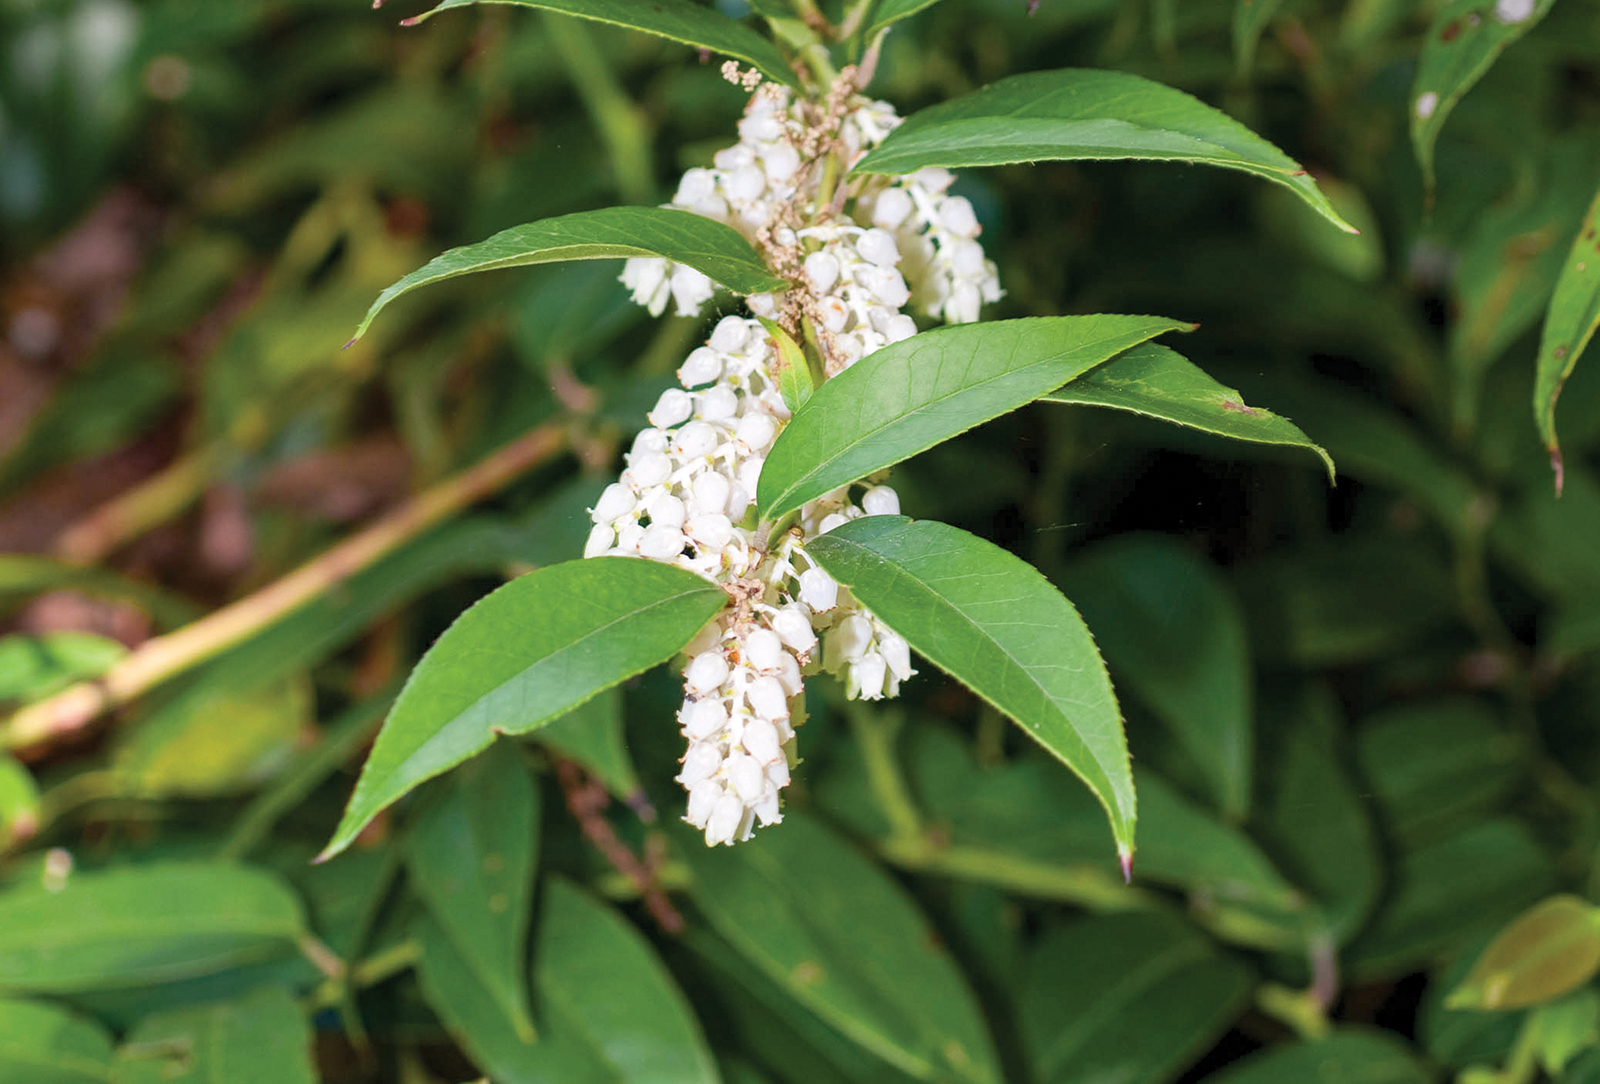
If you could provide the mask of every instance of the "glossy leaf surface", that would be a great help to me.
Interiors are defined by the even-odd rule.
[[[1240,393],[1217,382],[1197,366],[1166,346],[1147,342],[1124,353],[1045,396],[1044,401],[1068,404],[1101,406],[1135,413],[1236,440],[1307,448],[1322,459],[1331,482],[1334,477],[1334,463],[1328,453],[1291,422],[1264,409],[1246,405]]]
[[[443,797],[423,813],[408,835],[406,858],[412,889],[424,900],[454,946],[523,1037],[534,1038],[524,962],[538,840],[539,810],[535,785],[518,747],[500,742],[455,772]]]
[[[1088,548],[1071,563],[1062,585],[1081,612],[1121,688],[1147,703],[1201,771],[1217,808],[1231,819],[1240,819],[1248,811],[1252,782],[1253,736],[1253,674],[1243,617],[1236,599],[1213,565],[1177,540],[1152,534],[1127,535]]]
[[[1600,968],[1600,914],[1593,905],[1576,896],[1562,894],[1548,898],[1522,914],[1496,936],[1446,1002],[1447,1007],[1510,1010],[1550,1001],[1587,982]]]
[[[1126,858],[1134,849],[1135,797],[1121,718],[1103,662],[1085,625],[1070,603],[1035,569],[1001,548],[949,525],[894,516],[868,516],[848,523],[809,543],[806,551],[921,654],[1018,722],[1022,729],[1081,777],[1107,811],[1120,854]]]
[[[910,1076],[923,1081],[965,1081],[994,1084],[1002,1077],[976,1001],[963,977],[912,900],[890,876],[809,817],[790,810],[780,831],[764,831],[751,841],[732,848],[705,848],[699,839],[686,833],[683,853],[694,873],[693,898],[719,934],[746,960],[840,1032]]]
[[[785,428],[767,455],[759,480],[758,499],[763,518],[776,518],[831,490],[896,463],[1033,400],[1118,353],[1166,331],[1191,327],[1170,319],[1143,316],[1091,315],[1031,318],[953,326],[926,332],[880,349],[821,385]]]
[[[41,1001],[0,999],[0,1084],[104,1084],[111,1077],[113,1063],[112,1038],[103,1026],[57,1005]]]
[[[1239,962],[1217,955],[1205,938],[1178,919],[1155,911],[1081,918],[1041,938],[1030,957],[1019,993],[1020,1024],[1039,1080],[1052,1084],[1083,1084],[1108,1079],[1133,1084],[1160,1084],[1212,1044],[1244,1006],[1250,989],[1250,971]]]
[[[1598,191],[1583,220],[1555,286],[1541,334],[1534,392],[1534,408],[1541,438],[1558,465],[1560,454],[1555,425],[1555,404],[1565,382],[1600,325],[1600,193]]]
[[[263,987],[243,997],[160,1013],[144,1019],[127,1037],[119,1053],[118,1084],[271,1084],[315,1084],[318,1078],[311,1061],[312,1032],[300,1007],[288,991],[280,987]]]
[[[436,642],[413,671],[375,743],[338,829],[323,856],[338,854],[379,811],[417,785],[489,746],[497,733],[525,733],[553,720],[605,689],[670,658],[727,602],[725,594],[708,580],[670,566],[634,558],[605,557],[550,566],[511,581],[466,610]]]
[[[485,0],[445,0],[427,12],[405,22],[411,26],[443,11],[479,2],[507,3],[557,12],[659,36],[683,44],[720,53],[753,65],[770,79],[797,87],[796,75],[770,41],[752,29],[711,8],[683,0]]]
[[[1243,171],[1287,187],[1340,229],[1352,230],[1295,160],[1230,117],[1181,91],[1130,73],[1092,69],[1065,69],[1011,76],[965,96],[913,114],[853,168],[856,173],[906,174],[928,166],[954,168],[1077,159],[1157,159],[1202,163]]]
[[[139,987],[200,976],[289,953],[304,930],[300,904],[284,883],[264,871],[230,864],[172,862],[71,875],[62,890],[53,892],[36,883],[14,887],[0,895],[0,990],[63,993],[99,988]]]
[[[1434,147],[1439,133],[1455,106],[1506,49],[1544,17],[1555,0],[1542,0],[1486,5],[1477,0],[1451,0],[1436,12],[1423,44],[1410,97],[1410,130],[1414,151],[1431,188],[1433,176]]]
[[[380,311],[399,296],[426,285],[470,273],[569,260],[659,256],[690,266],[737,293],[751,293],[784,288],[788,284],[772,275],[753,248],[733,228],[691,212],[669,208],[639,207],[613,207],[565,215],[512,227],[485,240],[449,250],[385,289],[371,306],[352,340],[360,338]],[[654,4],[639,4],[638,10],[646,10]]]

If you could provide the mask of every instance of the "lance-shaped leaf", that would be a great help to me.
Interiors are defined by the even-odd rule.
[[[160,863],[72,875],[58,892],[36,883],[7,889],[0,897],[0,990],[63,993],[112,988],[138,988],[207,975],[289,953],[305,929],[299,901],[283,882],[265,871],[224,863]]]
[[[1561,490],[1564,479],[1554,416],[1555,404],[1562,387],[1600,325],[1600,191],[1596,192],[1561,272],[1543,326],[1537,364],[1534,395],[1534,409],[1540,433],[1556,471],[1557,493]]]
[[[401,295],[419,287],[469,273],[560,261],[659,256],[689,266],[738,294],[785,289],[789,284],[771,273],[754,249],[731,227],[688,211],[650,207],[612,207],[544,219],[510,228],[483,241],[449,250],[382,291],[358,327],[352,342],[363,335],[379,311]],[[654,5],[639,4],[641,11]]]
[[[1282,0],[1236,0],[1232,23],[1232,32],[1237,70],[1240,75],[1248,75],[1253,65],[1255,51],[1261,35],[1282,4]]]
[[[549,566],[511,581],[472,606],[437,640],[412,673],[377,738],[340,825],[321,857],[328,858],[344,849],[378,812],[425,780],[439,774],[487,747],[498,733],[523,734],[553,720],[607,688],[670,658],[726,603],[726,596],[710,581],[671,566],[635,558],[604,557]]]
[[[1438,10],[1424,40],[1410,97],[1410,132],[1415,153],[1430,189],[1433,183],[1433,155],[1436,138],[1454,107],[1506,48],[1542,19],[1555,0],[1527,0],[1486,5],[1479,0],[1451,0]]]
[[[1550,1001],[1589,981],[1600,968],[1600,911],[1587,901],[1573,895],[1556,895],[1539,902],[1504,928],[1485,949],[1459,987],[1447,998],[1446,1007],[1491,1010],[1512,1010]]]
[[[1135,794],[1121,717],[1103,661],[1077,611],[1039,572],[1003,549],[949,525],[894,516],[869,516],[850,522],[810,542],[806,551],[917,651],[1006,714],[1083,779],[1108,813],[1120,855],[1126,864],[1134,847]]]
[[[778,517],[827,492],[903,460],[1029,402],[1122,351],[1169,330],[1191,329],[1193,325],[1156,316],[1087,315],[1020,319],[940,328],[883,348],[823,384],[789,422],[767,455],[757,488],[762,517]]]
[[[409,835],[406,859],[411,883],[466,962],[524,1040],[534,1040],[525,970],[526,942],[538,837],[539,805],[532,778],[516,747],[502,743],[456,772],[445,795],[421,816]]]
[[[1044,401],[1107,407],[1148,416],[1221,436],[1249,442],[1303,447],[1319,455],[1332,483],[1335,465],[1328,453],[1291,422],[1261,408],[1246,405],[1240,393],[1217,382],[1197,366],[1169,348],[1155,343],[1142,344],[1043,397]]]
[[[218,1080],[234,1084],[315,1084],[317,1077],[311,1061],[312,1034],[305,1015],[287,989],[268,986],[233,1000],[219,1001],[158,1013],[146,1018],[129,1033],[119,1053],[117,1084],[209,1084]]]
[[[0,1000],[0,1084],[104,1084],[113,1077],[112,1037],[101,1024],[44,1001]]]
[[[1158,159],[1203,163],[1243,171],[1287,187],[1325,218],[1348,232],[1354,232],[1297,162],[1229,116],[1178,90],[1129,73],[1086,69],[1063,69],[1008,77],[968,95],[913,114],[855,166],[854,173],[904,174],[929,166],[953,168],[1076,159]]]
[[[864,36],[868,41],[881,29],[918,13],[936,4],[940,0],[881,0],[876,9],[872,14],[871,22]]]
[[[684,0],[512,0],[444,0],[425,13],[403,21],[403,25],[415,25],[440,12],[478,2],[506,3],[551,11],[651,34],[690,46],[723,54],[752,65],[770,79],[796,87],[800,86],[794,71],[774,45],[759,33],[710,7]]]

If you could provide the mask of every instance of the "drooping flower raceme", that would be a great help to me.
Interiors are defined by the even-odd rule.
[[[776,538],[754,519],[754,500],[765,455],[791,415],[774,380],[775,346],[759,319],[729,315],[677,370],[681,387],[664,391],[626,457],[626,470],[598,499],[584,556],[630,555],[674,564],[720,583],[731,603],[686,649],[685,698],[676,718],[688,745],[677,779],[688,792],[687,817],[712,845],[748,839],[755,827],[781,821],[780,794],[795,763],[795,729],[803,720],[803,677],[823,670],[843,677],[849,698],[891,698],[913,673],[908,645],[806,556],[805,542],[853,518],[900,512],[898,494],[880,481],[840,489],[809,503]],[[670,205],[730,224],[752,242],[792,289],[746,298],[749,311],[794,331],[809,329],[829,376],[916,332],[913,315],[954,322],[976,320],[981,304],[1001,296],[995,270],[976,239],[980,230],[969,201],[948,192],[954,177],[943,169],[862,181],[828,194],[823,188],[900,123],[890,106],[858,96],[847,72],[824,103],[797,100],[775,83],[758,87],[739,125],[740,142],[715,154],[712,168],[687,171]],[[637,302],[659,315],[671,300],[679,315],[698,316],[715,289],[699,271],[655,257],[628,260],[621,278]]]

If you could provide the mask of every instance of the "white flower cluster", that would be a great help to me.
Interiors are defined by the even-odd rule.
[[[702,829],[709,845],[748,839],[755,827],[781,821],[779,792],[790,780],[796,727],[803,719],[802,678],[823,669],[843,677],[849,698],[891,698],[912,674],[909,646],[806,555],[804,542],[862,515],[899,514],[899,496],[885,484],[868,485],[854,502],[847,486],[805,505],[793,526],[772,539],[753,521],[752,506],[767,451],[790,416],[772,375],[776,348],[759,320],[726,315],[677,372],[682,387],[664,391],[626,457],[626,469],[595,504],[585,557],[620,553],[675,564],[719,582],[730,596],[730,605],[686,649],[685,698],[677,720],[689,744],[677,779],[688,792],[687,821]],[[759,246],[797,285],[786,294],[748,297],[750,311],[772,320],[784,314],[810,323],[830,375],[917,329],[906,308],[949,321],[977,319],[980,303],[1000,297],[995,271],[975,239],[979,228],[967,200],[947,193],[952,177],[944,171],[924,171],[907,178],[873,179],[822,207],[820,158],[832,153],[849,165],[899,123],[889,106],[851,96],[819,121],[815,108],[792,103],[787,90],[767,83],[757,91],[739,127],[741,142],[716,154],[713,168],[686,172],[672,205],[730,224]],[[714,287],[699,271],[656,258],[629,259],[622,277],[636,300],[658,315],[672,299],[681,315],[699,315]]]

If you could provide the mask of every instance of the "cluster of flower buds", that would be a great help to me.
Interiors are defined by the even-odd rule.
[[[849,698],[891,698],[913,673],[908,645],[806,555],[805,542],[859,516],[900,513],[896,491],[881,483],[843,488],[805,505],[794,524],[772,538],[754,521],[753,504],[766,453],[791,415],[774,380],[775,345],[759,320],[729,315],[677,370],[681,387],[664,391],[626,457],[626,469],[596,502],[585,556],[621,554],[675,564],[721,583],[731,603],[686,649],[685,698],[677,720],[689,746],[677,779],[688,792],[687,818],[712,845],[748,839],[755,827],[781,821],[779,791],[789,783],[805,675],[826,671],[842,677]],[[795,286],[784,294],[749,296],[745,304],[757,317],[807,322],[829,376],[917,330],[911,313],[948,321],[975,321],[982,303],[1000,297],[995,269],[976,240],[978,224],[969,201],[948,193],[953,177],[942,169],[855,182],[849,191],[823,198],[823,159],[833,155],[836,178],[900,122],[888,105],[863,99],[843,83],[823,106],[791,100],[788,89],[767,83],[757,89],[739,126],[740,142],[715,154],[712,168],[687,171],[671,205],[724,222],[750,239]],[[657,315],[673,300],[680,315],[699,315],[714,293],[713,283],[696,270],[658,258],[629,259],[622,278],[635,300]]]

